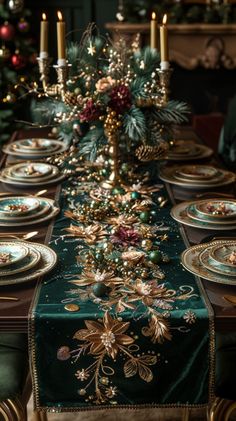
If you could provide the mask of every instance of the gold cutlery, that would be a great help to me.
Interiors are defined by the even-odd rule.
[[[224,299],[225,300],[235,306],[236,306],[236,296],[232,295],[227,295],[223,296]]]
[[[0,300],[11,301],[19,301],[20,299],[16,297],[0,296]]]
[[[0,234],[0,238],[14,238],[20,240],[27,240],[37,235],[38,233],[38,231],[34,231],[32,232],[31,232],[21,235],[21,233],[9,234],[8,233],[4,234]]]
[[[43,195],[47,193],[47,189],[42,189],[44,190],[39,190],[41,191],[34,193],[36,194],[21,193],[20,196],[27,196],[38,197]],[[6,192],[0,192],[0,197],[9,196],[16,196],[17,194],[18,193]]]
[[[232,194],[216,192],[206,192],[204,193],[196,194],[195,198],[202,198],[210,196],[215,196],[225,198],[236,198],[234,194],[232,192]]]

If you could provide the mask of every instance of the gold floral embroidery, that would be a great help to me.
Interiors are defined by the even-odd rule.
[[[114,363],[121,354],[126,360],[123,367],[125,377],[129,378],[138,374],[141,379],[146,382],[151,382],[153,378],[152,370],[148,367],[157,364],[157,359],[156,355],[145,354],[139,355],[139,346],[134,344],[135,339],[126,333],[130,326],[130,322],[124,322],[114,318],[106,311],[102,321],[86,320],[84,322],[87,329],[81,329],[76,332],[73,338],[83,342],[76,350],[70,350],[68,346],[63,346],[58,349],[57,358],[63,361],[72,358],[74,362],[80,361],[81,357],[86,354],[91,356],[94,360],[86,369],[82,368],[76,371],[75,375],[79,382],[83,382],[84,387],[79,390],[79,396],[85,396],[90,388],[94,386],[95,393],[92,398],[95,404],[102,404],[114,398],[119,392],[117,387],[113,385],[115,371],[107,360],[109,357]],[[106,364],[103,363],[106,358]]]
[[[93,244],[104,239],[107,234],[107,233],[100,224],[93,224],[93,225],[89,225],[85,227],[81,226],[77,226],[71,225],[67,228],[65,230],[71,234],[73,236],[83,239],[89,244]]]
[[[78,275],[79,279],[70,281],[72,283],[76,285],[83,286],[92,285],[92,284],[101,282],[108,286],[112,284],[122,283],[123,285],[123,281],[122,278],[115,276],[114,272],[112,271],[109,272],[97,270],[96,272],[84,270],[81,274],[82,275]]]

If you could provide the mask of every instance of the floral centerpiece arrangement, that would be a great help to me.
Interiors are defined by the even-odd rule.
[[[146,161],[157,159],[163,156],[168,148],[168,142],[173,139],[173,124],[178,124],[187,121],[188,107],[183,103],[175,101],[168,101],[168,83],[163,78],[163,73],[160,69],[160,60],[158,51],[149,47],[140,50],[137,42],[128,47],[122,39],[115,46],[105,38],[92,35],[94,27],[90,26],[84,36],[81,44],[73,44],[68,47],[67,58],[70,65],[70,75],[67,81],[65,94],[62,102],[57,98],[50,98],[37,107],[41,114],[49,116],[53,115],[53,124],[58,125],[59,136],[69,142],[76,136],[79,141],[77,150],[78,155],[82,155],[92,161],[103,155],[110,138],[116,136],[120,152],[120,158],[122,162],[131,159]]]

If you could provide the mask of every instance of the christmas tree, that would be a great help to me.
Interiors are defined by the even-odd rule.
[[[11,130],[15,128],[12,122],[19,118],[23,118],[22,111],[23,108],[21,102],[15,101],[22,96],[25,91],[23,87],[28,83],[28,77],[36,63],[36,55],[34,47],[34,41],[29,33],[30,25],[28,20],[30,15],[30,11],[24,7],[24,0],[0,0],[0,143],[6,140],[9,136]]]

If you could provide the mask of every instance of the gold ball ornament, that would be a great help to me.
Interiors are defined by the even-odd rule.
[[[16,96],[11,92],[7,93],[7,94],[3,100],[4,103],[12,104],[15,103],[16,99]]]
[[[0,59],[5,60],[9,59],[11,54],[9,49],[8,48],[7,49],[4,45],[0,47]]]

